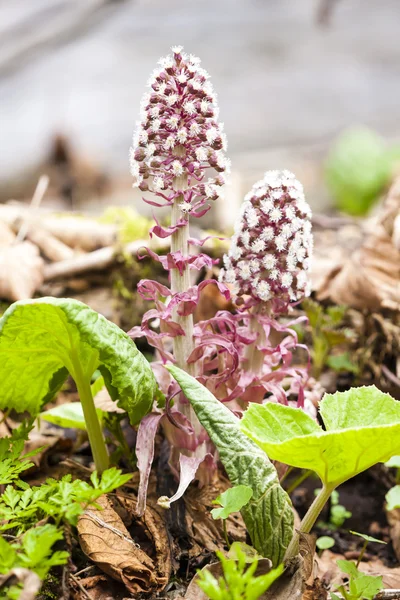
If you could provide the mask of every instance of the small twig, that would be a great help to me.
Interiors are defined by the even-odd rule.
[[[38,209],[47,190],[49,182],[49,177],[46,175],[42,175],[39,179],[38,183],[34,192],[30,205],[33,213]],[[29,221],[26,217],[22,222],[14,242],[16,244],[22,242],[26,236],[29,228]]]
[[[390,382],[399,387],[400,387],[400,379],[393,373],[388,369],[386,365],[382,365],[381,369],[383,373]]]
[[[87,572],[88,571],[93,569],[96,568],[96,565],[91,565],[87,567],[83,569],[82,569],[74,574],[75,576],[76,577],[77,577],[82,574]]]
[[[400,589],[385,589],[380,592],[371,599],[373,600],[400,600]],[[344,597],[339,592],[337,595],[341,600],[343,599],[344,600]]]
[[[87,599],[89,600],[93,600],[93,599],[84,587],[76,577],[76,576],[71,573],[70,572],[70,577],[79,588]]]

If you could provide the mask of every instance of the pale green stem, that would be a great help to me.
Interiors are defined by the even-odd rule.
[[[92,396],[90,384],[90,377],[86,377],[82,370],[78,357],[74,357],[73,364],[73,377],[75,381],[82,406],[88,435],[96,470],[101,473],[109,468],[109,458],[107,449]]]
[[[175,336],[173,339],[173,346],[174,356],[177,366],[193,376],[196,375],[195,363],[188,364],[187,360],[194,348],[193,315],[182,316],[178,314],[176,307],[173,311],[173,320],[181,326],[185,334],[182,336]],[[183,227],[179,227],[177,231],[171,235],[171,253],[180,251],[185,258],[189,253],[189,223]],[[172,294],[185,292],[191,287],[190,270],[187,265],[181,276],[178,269],[171,269],[171,290]],[[196,436],[199,436],[202,430],[201,425],[192,407],[189,403],[179,403],[179,410],[188,418],[192,425]],[[172,226],[176,225],[178,221],[182,218],[182,212],[179,206],[183,200],[183,194],[175,198],[172,208],[171,221]],[[173,185],[176,191],[183,191],[187,189],[187,176],[184,175],[179,177],[175,177]],[[183,157],[186,151],[183,146],[177,146],[173,153],[178,157]]]
[[[222,519],[223,523],[223,527],[224,535],[228,550],[230,550],[231,545],[230,544],[227,530],[227,526],[226,519]]]
[[[257,335],[255,341],[246,348],[247,368],[249,370],[253,373],[258,376],[262,375],[264,361],[265,359],[263,352],[256,347],[259,345],[264,345],[266,341],[265,333],[263,327],[259,322],[257,316],[262,314],[269,315],[271,311],[270,303],[262,303],[252,308],[250,315],[250,332]]]
[[[299,551],[299,538],[302,533],[306,534],[310,532],[325,505],[336,486],[326,486],[324,485],[312,504],[301,522],[298,532],[295,533],[286,551],[285,557],[285,561],[289,560],[297,555]]]
[[[365,540],[356,563],[356,565],[357,569],[364,555],[367,548],[368,542],[368,540]]]

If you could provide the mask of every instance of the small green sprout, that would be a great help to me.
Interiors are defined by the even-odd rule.
[[[244,485],[239,485],[228,489],[217,497],[213,502],[213,504],[218,504],[222,507],[211,510],[212,519],[222,519],[225,538],[228,548],[230,547],[226,524],[226,520],[232,513],[239,512],[243,507],[247,505],[253,495],[253,491],[251,487]]]
[[[335,540],[332,537],[328,536],[320,536],[316,541],[316,547],[321,551],[332,548],[335,544]]]
[[[339,528],[344,524],[345,520],[351,517],[352,513],[347,510],[345,506],[339,503],[339,494],[337,490],[334,490],[331,495],[330,501],[331,507],[330,506],[329,523],[319,522],[318,521],[318,525],[322,527],[326,527],[332,530],[335,530]],[[319,495],[317,494],[321,491],[319,487],[318,489],[314,490],[315,495]]]
[[[349,576],[348,590],[347,591],[344,585],[338,586],[337,591],[339,591],[346,600],[372,600],[383,588],[383,580],[382,576],[375,576],[367,575],[359,571],[356,566],[352,561],[342,560],[338,560],[337,564],[342,572]],[[331,593],[331,600],[340,600],[336,594]]]
[[[258,559],[254,559],[249,563],[248,555],[244,552],[239,544],[233,544],[229,558],[227,558],[220,552],[216,553],[222,565],[223,576],[216,579],[206,568],[198,572],[198,579],[197,584],[207,595],[212,600],[258,600],[271,586],[278,577],[283,573],[284,569],[283,564],[265,574],[257,576],[255,573],[258,566]]]
[[[243,485],[239,485],[228,489],[217,497],[213,502],[213,504],[219,504],[222,508],[216,508],[211,511],[211,513],[214,519],[227,519],[232,513],[239,512],[249,501],[253,495],[253,491],[249,486]]]

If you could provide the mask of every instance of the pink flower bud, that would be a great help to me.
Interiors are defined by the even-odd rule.
[[[143,179],[148,178],[148,190],[158,195],[167,195],[170,202],[177,194],[174,182],[176,178],[187,181],[183,195],[184,207],[188,202],[197,209],[208,200],[216,200],[220,195],[214,190],[210,195],[210,185],[222,186],[222,179],[217,173],[229,172],[230,162],[225,158],[226,140],[222,125],[218,121],[218,109],[216,105],[216,97],[206,71],[200,67],[200,60],[193,56],[188,57],[180,47],[172,48],[173,54],[163,58],[159,62],[160,67],[154,71],[149,80],[150,93],[144,95],[141,105],[141,119],[137,126],[130,155],[131,172],[134,178],[134,185],[142,188]],[[209,178],[211,167],[217,172],[215,178]],[[154,185],[155,181],[160,181],[161,176],[163,183],[162,192],[159,185]],[[206,170],[208,181],[204,181]]]
[[[305,199],[302,186],[292,173],[286,170],[266,172],[263,179],[256,183],[245,198],[232,240],[229,254],[224,257],[224,268],[221,272],[220,280],[233,285],[238,296],[247,295],[258,301],[279,301],[280,305],[299,301],[310,294],[310,284],[308,275],[313,244],[311,229],[311,210]]]

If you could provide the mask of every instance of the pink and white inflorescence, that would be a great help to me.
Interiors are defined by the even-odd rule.
[[[299,301],[310,294],[309,270],[313,244],[311,229],[311,210],[305,199],[302,185],[290,171],[267,171],[263,179],[257,182],[245,198],[232,240],[229,254],[224,256],[224,268],[221,272],[220,281],[233,285],[236,296],[248,295],[257,301],[276,301],[280,306]]]
[[[144,95],[141,105],[141,119],[137,124],[130,155],[131,172],[134,178],[134,185],[145,191],[149,191],[164,199],[170,206],[176,197],[182,197],[180,205],[183,214],[192,213],[210,200],[217,200],[221,195],[221,187],[225,182],[224,173],[229,172],[230,166],[229,160],[225,157],[226,137],[223,131],[223,124],[218,122],[218,110],[215,93],[209,79],[209,75],[200,65],[200,59],[192,55],[188,56],[182,52],[182,47],[172,47],[172,54],[159,60],[159,67],[153,73],[148,82],[151,91]],[[185,183],[176,191],[174,190],[176,178]],[[214,176],[209,177],[210,169],[214,170]],[[182,193],[182,186],[187,188]]]

